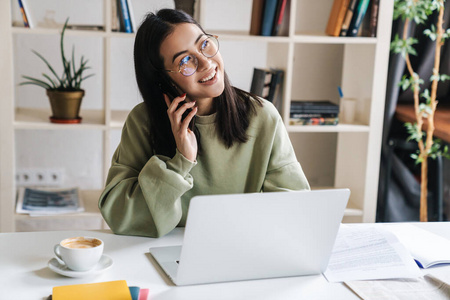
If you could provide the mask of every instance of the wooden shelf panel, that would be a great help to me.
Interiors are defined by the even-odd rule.
[[[339,37],[329,36],[324,33],[320,32],[300,32],[296,33],[293,39],[295,43],[303,43],[326,44],[377,44],[377,38],[373,37]]]
[[[291,125],[287,126],[288,132],[369,132],[369,126],[365,125],[357,124],[340,124],[336,125]]]
[[[49,118],[51,114],[51,109],[27,108],[16,108],[14,126],[15,129],[88,129],[105,129],[106,127],[104,123],[104,112],[101,110],[82,110],[81,115],[83,121],[79,124],[55,124],[50,122]]]

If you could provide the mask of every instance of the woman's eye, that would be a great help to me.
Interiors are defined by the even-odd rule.
[[[207,48],[209,43],[208,39],[206,39],[202,44],[202,49],[203,49]]]
[[[182,58],[179,64],[181,66],[188,64],[189,62],[192,58],[189,56],[184,56],[186,57]]]

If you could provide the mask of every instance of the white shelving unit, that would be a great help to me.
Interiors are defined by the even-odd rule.
[[[359,37],[353,38],[325,36],[324,32],[333,0],[290,0],[289,19],[289,32],[288,36],[274,37],[250,36],[248,33],[251,15],[251,0],[240,1],[198,0],[197,17],[206,31],[219,35],[226,69],[233,83],[240,88],[249,89],[254,67],[276,67],[285,69],[283,108],[282,114],[296,152],[313,189],[348,187],[353,192],[343,221],[370,222],[375,221],[381,139],[393,4],[393,0],[380,0],[377,38]],[[15,37],[24,35],[37,36],[59,36],[59,29],[28,29],[11,26],[11,1],[0,2],[0,23],[2,44],[0,48],[2,100],[0,104],[0,169],[0,231],[14,231],[16,224],[27,221],[27,216],[15,215],[15,190],[14,175],[19,160],[16,156],[19,133],[30,131],[39,134],[53,134],[57,137],[69,132],[82,136],[95,132],[101,139],[96,147],[92,147],[92,152],[101,162],[100,182],[104,183],[110,164],[110,159],[120,136],[120,130],[129,111],[133,105],[122,107],[112,100],[116,86],[113,52],[119,43],[132,43],[135,34],[116,33],[111,31],[111,1],[104,0],[104,31],[67,31],[67,37],[100,39],[102,57],[98,71],[101,85],[96,87],[102,97],[97,106],[82,108],[83,123],[76,125],[56,125],[48,122],[49,108],[20,106],[17,97],[13,58]],[[345,96],[358,99],[357,117],[354,124],[340,124],[336,126],[289,126],[290,100],[330,100],[339,104],[337,85],[342,86]],[[77,219],[100,217],[96,205],[102,185],[93,190],[88,186],[84,195],[91,208],[89,213],[69,216]],[[81,157],[79,163],[82,167],[91,162],[83,162]]]

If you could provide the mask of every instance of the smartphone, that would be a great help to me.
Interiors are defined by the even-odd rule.
[[[169,98],[171,102],[177,97],[181,96],[182,92],[181,94],[180,92],[172,82],[168,83],[169,82],[164,82],[166,83],[161,84],[160,89],[161,87],[162,92],[166,94]],[[195,115],[190,122],[188,126],[189,130],[194,130],[195,121]],[[192,110],[191,107],[184,112],[182,116],[183,121]],[[179,109],[182,105],[186,103],[186,101],[181,101],[178,105],[177,109]]]

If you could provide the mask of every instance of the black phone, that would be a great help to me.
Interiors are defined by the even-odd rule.
[[[160,87],[162,92],[168,96],[171,102],[177,97],[181,96],[182,94],[180,91],[173,82],[167,82],[171,79],[167,79],[165,82],[161,83]],[[190,130],[194,130],[195,121],[195,115],[194,117],[189,124],[188,127]],[[184,112],[182,116],[183,121],[192,110],[191,107]],[[186,101],[181,101],[178,105],[177,109],[179,109],[182,105],[186,103]]]

